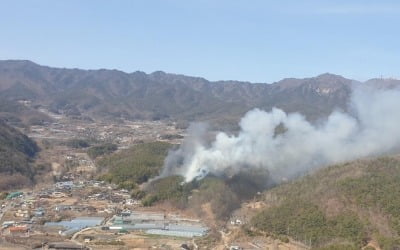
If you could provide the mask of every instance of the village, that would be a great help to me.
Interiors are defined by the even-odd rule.
[[[120,189],[115,185],[99,181],[67,181],[57,182],[48,188],[33,191],[25,190],[10,193],[1,203],[0,223],[1,227],[0,246],[22,247],[16,249],[185,249],[199,249],[195,240],[207,236],[211,229],[199,218],[193,218],[175,211],[168,211],[155,207],[149,208],[143,207],[140,201],[131,198],[127,190]],[[221,249],[239,250],[244,249],[306,249],[304,245],[299,245],[295,248],[293,244],[288,246],[275,239],[258,237],[245,241],[233,238],[233,232],[245,223],[246,217],[242,215],[234,215],[219,232],[222,236]]]
[[[139,200],[132,199],[128,190],[120,188],[116,185],[96,180],[96,165],[93,159],[87,155],[87,150],[72,147],[66,143],[73,138],[81,138],[98,143],[112,143],[117,145],[117,150],[123,150],[139,143],[155,141],[166,141],[173,144],[180,143],[183,137],[184,130],[171,123],[156,121],[91,122],[73,119],[62,115],[52,113],[43,109],[40,111],[53,117],[53,122],[32,126],[25,132],[39,143],[42,149],[37,161],[51,166],[50,171],[42,182],[38,182],[33,188],[17,190],[8,193],[0,203],[1,208],[0,213],[0,246],[21,246],[21,249],[117,249],[122,246],[130,248],[156,248],[173,249],[193,245],[193,239],[207,234],[208,228],[198,220],[170,211],[144,208]]]
[[[198,220],[185,217],[179,214],[168,213],[161,211],[150,211],[143,208],[138,200],[131,199],[127,190],[119,189],[114,185],[98,181],[65,181],[56,183],[49,188],[35,191],[26,190],[9,193],[5,200],[1,204],[1,238],[4,244],[9,243],[22,245],[40,249],[88,249],[94,246],[110,246],[108,247],[132,244],[136,247],[158,247],[170,245],[173,249],[185,244],[189,245],[194,237],[204,236],[209,229]],[[154,236],[157,236],[158,240],[154,242]]]

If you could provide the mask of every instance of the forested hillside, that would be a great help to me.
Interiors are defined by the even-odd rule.
[[[35,142],[14,128],[11,127],[4,122],[0,120],[0,176],[1,174],[0,183],[0,189],[5,189],[17,185],[24,184],[24,181],[27,182],[33,178],[34,172],[32,165],[32,160],[38,151],[39,149]]]
[[[359,249],[372,241],[377,243],[384,249],[398,249],[400,245],[400,185],[400,159],[396,157],[383,157],[378,159],[368,160],[361,160],[345,164],[334,166],[321,170],[314,174],[277,187],[265,193],[267,207],[252,219],[252,226],[256,229],[277,236],[287,235],[294,239],[311,245],[316,248],[332,247],[328,249]]]
[[[151,178],[157,176],[160,172],[163,165],[164,159],[166,157],[168,150],[172,145],[164,142],[155,142],[151,143],[138,144],[128,149],[103,157],[97,161],[98,167],[108,172],[101,177],[104,180],[118,184],[122,187],[130,189],[134,189],[137,185],[145,182]],[[93,148],[89,153],[91,154],[95,154]]]

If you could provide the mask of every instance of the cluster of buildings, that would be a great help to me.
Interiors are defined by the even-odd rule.
[[[159,213],[138,211],[132,212],[134,211],[123,211],[117,215],[114,215],[111,220],[107,223],[107,227],[103,228],[108,230],[131,231],[142,231],[148,234],[163,235],[167,236],[184,237],[192,238],[193,237],[200,237],[206,235],[209,229],[197,220],[189,219],[181,217],[178,215],[174,215]]]

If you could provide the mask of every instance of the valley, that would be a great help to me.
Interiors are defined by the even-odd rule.
[[[386,134],[398,128],[375,123],[368,128],[370,113],[361,108],[359,120],[349,117],[354,111],[353,89],[360,85],[385,90],[390,104],[390,91],[399,87],[399,80],[377,79],[363,83],[328,74],[302,79],[287,79],[268,85],[237,82],[209,82],[204,79],[157,72],[150,74],[137,72],[132,74],[105,70],[87,71],[50,68],[27,62],[0,62],[6,80],[0,82],[0,94],[5,105],[0,107],[1,129],[2,174],[0,180],[1,192],[0,245],[12,249],[221,249],[299,249],[392,249],[399,245],[397,184],[399,172],[397,139]],[[336,131],[361,120],[360,129],[365,129],[365,133],[349,129],[342,135]],[[364,155],[364,138],[379,138],[373,148]],[[136,99],[124,93],[138,94],[133,89],[139,86],[144,95]],[[379,115],[385,97],[371,109]],[[385,109],[397,112],[396,107],[387,105]],[[391,124],[393,117],[381,116]],[[241,118],[245,112],[258,107]],[[84,85],[87,91],[79,92]],[[136,109],[128,110],[132,104]],[[157,112],[169,115],[160,116]]]

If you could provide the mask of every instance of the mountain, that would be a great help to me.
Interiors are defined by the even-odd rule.
[[[372,159],[359,160],[326,168],[304,177],[276,187],[265,192],[261,200],[264,206],[252,220],[248,227],[250,231],[269,234],[281,237],[285,235],[295,240],[300,241],[317,249],[359,249],[367,245],[379,245],[381,249],[399,249],[400,245],[400,188],[398,184],[400,180],[400,157],[396,155]]]
[[[324,74],[316,77],[301,79],[289,78],[272,84],[231,81],[223,81],[211,82],[203,78],[172,74],[159,71],[149,74],[142,72],[125,73],[117,70],[88,70],[53,68],[39,65],[29,61],[11,60],[0,61],[0,100],[8,102],[13,105],[22,100],[31,101],[31,106],[47,108],[56,113],[63,113],[70,116],[87,116],[99,119],[117,118],[136,119],[170,119],[186,121],[203,120],[219,123],[235,123],[244,113],[253,108],[258,108],[269,110],[275,106],[290,112],[297,111],[303,113],[309,120],[315,120],[327,115],[335,108],[346,110],[346,106],[352,85],[355,81],[331,74]]]
[[[35,142],[14,128],[9,126],[5,122],[0,120],[0,190],[8,189],[8,188],[29,183],[34,175],[34,170],[32,166],[32,161],[39,149]]]

